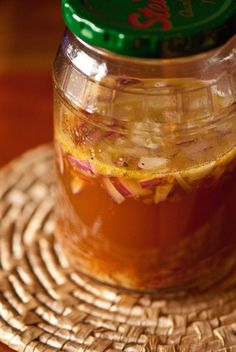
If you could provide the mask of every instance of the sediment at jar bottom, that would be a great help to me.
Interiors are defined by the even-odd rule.
[[[217,280],[228,272],[234,263],[234,253],[236,249],[236,220],[234,215],[236,210],[236,186],[234,180],[236,175],[236,171],[228,171],[214,183],[202,185],[188,192],[180,191],[178,197],[164,199],[160,202],[147,201],[147,195],[138,197],[127,196],[123,195],[125,201],[117,202],[113,199],[102,181],[87,165],[82,164],[78,171],[68,159],[67,154],[61,154],[62,159],[58,158],[58,206],[56,211],[57,225],[57,235],[75,268],[106,283],[134,289],[151,290],[161,288],[187,287],[200,285],[201,287]],[[153,188],[160,185],[152,184],[143,189],[149,189],[153,198]],[[81,170],[87,171],[86,175],[81,173]],[[111,176],[111,184],[116,186]]]

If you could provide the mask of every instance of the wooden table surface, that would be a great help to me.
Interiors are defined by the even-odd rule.
[[[0,167],[13,158],[18,156],[24,151],[35,146],[48,141],[52,140],[52,89],[51,70],[54,57],[63,34],[64,26],[63,20],[61,14],[61,5],[60,0],[43,0],[34,2],[27,0],[0,0]],[[6,352],[13,351],[0,343],[0,352]]]

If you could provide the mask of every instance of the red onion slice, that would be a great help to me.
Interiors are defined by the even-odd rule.
[[[120,204],[124,202],[125,198],[116,188],[113,184],[109,178],[103,178],[102,182],[106,190],[113,200],[118,204]]]
[[[139,182],[142,188],[154,187],[155,186],[159,185],[164,181],[160,178],[151,178],[153,179],[148,179],[142,180]]]
[[[68,159],[69,161],[72,166],[77,169],[84,175],[87,176],[95,176],[95,171],[93,167],[92,166],[89,161],[85,160],[79,160],[70,155],[69,154]]]
[[[123,180],[119,178],[116,178],[115,181],[115,186],[118,191],[125,197],[129,197],[128,196],[132,195],[132,192],[128,187],[127,183]]]
[[[139,184],[139,183],[133,180],[128,179],[116,178],[115,181],[115,185],[118,190],[122,195],[126,197],[130,196],[135,197],[144,196],[149,194],[152,192],[148,189],[143,189]]]

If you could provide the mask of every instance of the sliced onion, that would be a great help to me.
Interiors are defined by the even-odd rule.
[[[139,182],[142,188],[154,187],[155,186],[159,185],[164,181],[160,178],[151,178],[153,179],[148,179],[142,180]]]
[[[161,185],[156,187],[155,195],[154,196],[154,200],[155,204],[157,204],[167,199],[167,198],[171,191],[173,187],[173,184],[164,184],[166,185]]]
[[[117,178],[115,180],[115,186],[118,191],[125,197],[127,197],[131,195],[132,195],[132,191],[129,189],[127,184],[123,179]]]
[[[141,169],[147,169],[147,170],[151,169],[155,169],[163,167],[167,165],[168,161],[166,158],[156,157],[143,157],[139,160],[138,167]]]
[[[113,200],[118,204],[120,204],[124,202],[125,198],[116,188],[111,181],[110,178],[106,178],[104,177],[102,181],[103,184],[106,190]]]
[[[179,174],[175,176],[177,181],[183,190],[184,190],[188,193],[191,192],[192,188],[188,182]]]
[[[85,184],[86,183],[82,180],[78,178],[74,178],[71,180],[70,187],[71,185],[71,190],[74,195],[78,195],[81,191],[83,188]]]
[[[64,162],[63,158],[62,149],[60,145],[56,140],[55,142],[55,147],[56,155],[58,163],[60,173],[63,174],[64,172]]]
[[[152,192],[148,189],[143,189],[136,181],[128,179],[117,178],[116,180],[115,178],[115,185],[119,192],[126,197],[130,196],[137,197],[147,195],[151,193]]]
[[[72,166],[77,169],[83,174],[86,176],[88,176],[95,175],[95,171],[93,167],[92,166],[89,161],[85,160],[79,160],[70,155],[69,154],[68,159],[69,161]]]

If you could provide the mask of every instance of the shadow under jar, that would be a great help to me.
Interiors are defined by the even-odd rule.
[[[167,290],[172,291],[195,287],[204,289],[223,278],[235,264],[236,238],[236,93],[235,81],[236,75],[236,39],[230,16],[236,13],[236,8],[225,9],[225,26],[230,26],[224,39],[217,22],[213,30],[211,19],[205,20],[211,27],[210,35],[199,23],[208,15],[202,10],[215,5],[204,3],[196,21],[198,32],[176,40],[175,28],[165,29],[163,23],[154,23],[160,36],[154,48],[152,44],[157,35],[150,29],[132,29],[141,44],[128,48],[130,32],[123,35],[127,40],[122,46],[118,40],[111,43],[111,33],[121,35],[122,24],[125,20],[120,17],[122,4],[115,15],[114,27],[102,29],[107,36],[91,38],[83,28],[94,34],[98,13],[93,9],[87,8],[88,15],[80,9],[89,5],[84,4],[72,9],[80,19],[87,16],[84,26],[80,27],[80,21],[71,21],[67,4],[73,5],[73,1],[66,0],[64,4],[64,16],[68,26],[56,59],[54,69],[55,99],[55,148],[57,169],[56,234],[72,265],[81,272],[108,284],[134,290],[153,291]],[[198,38],[211,35],[215,40],[201,46]],[[137,3],[130,1],[129,10],[132,16],[137,8]],[[149,44],[143,52],[142,36],[149,38]],[[183,17],[181,25],[190,26]],[[132,28],[132,17],[128,16],[128,23]],[[103,24],[109,20],[104,14]],[[90,0],[93,5],[102,2]]]

